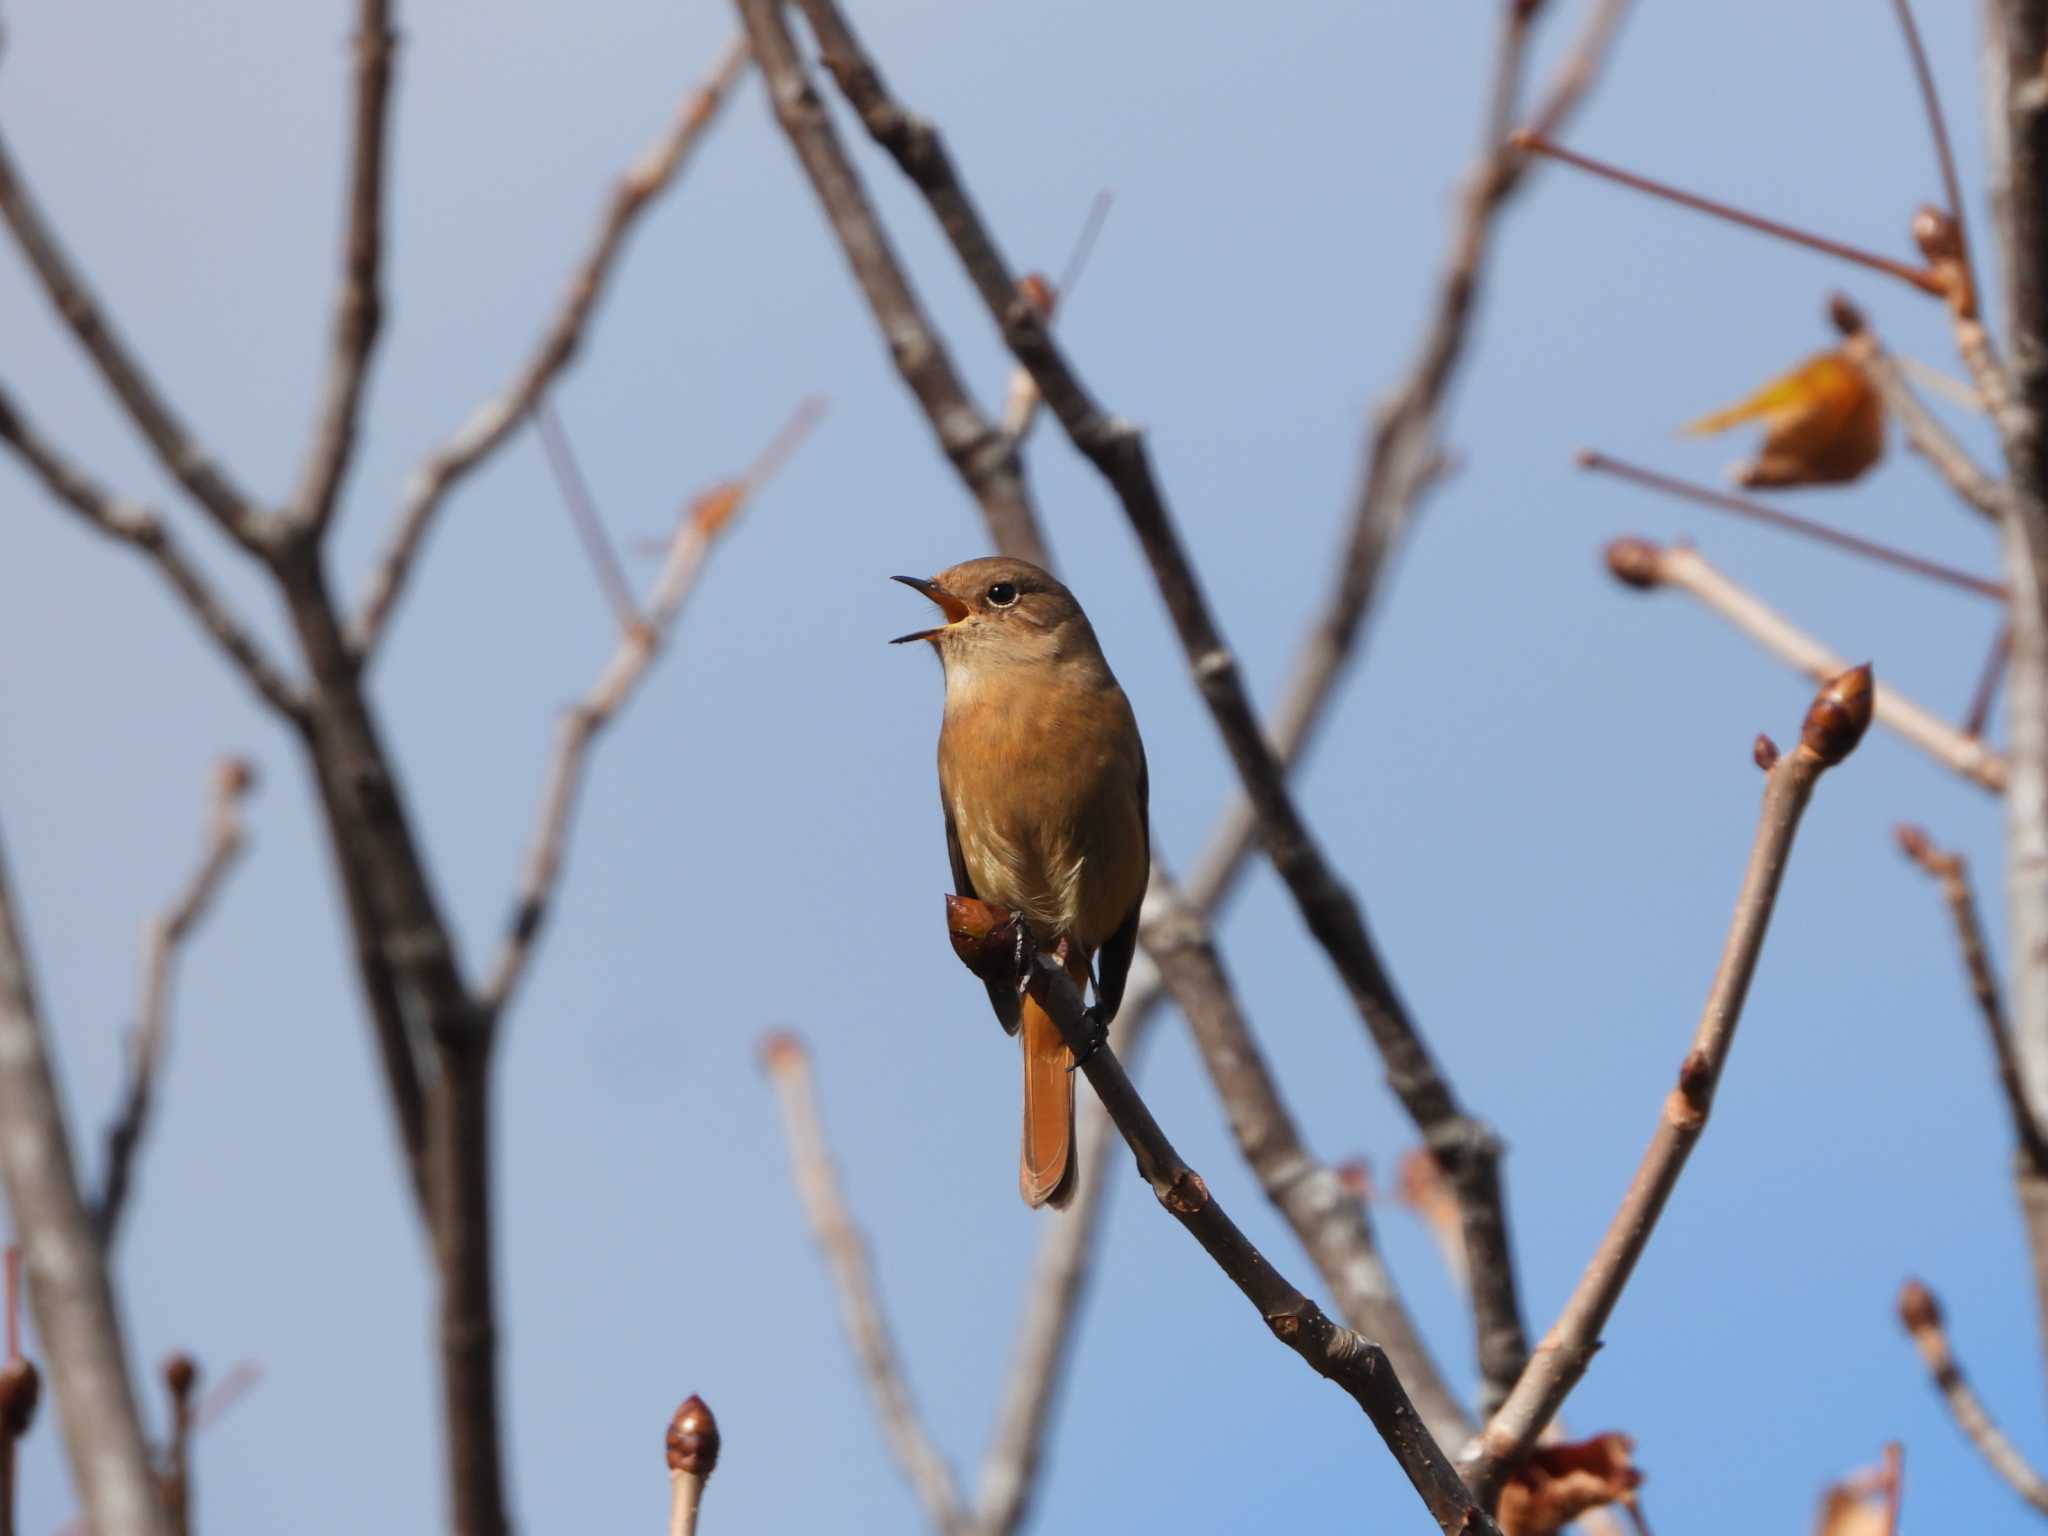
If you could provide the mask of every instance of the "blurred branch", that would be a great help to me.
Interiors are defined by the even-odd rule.
[[[1468,1472],[1481,1498],[1491,1503],[1506,1477],[1520,1464],[1590,1364],[1608,1320],[1695,1145],[1703,1133],[1761,951],[1799,822],[1822,775],[1850,755],[1870,723],[1873,710],[1872,676],[1867,666],[1845,672],[1824,685],[1805,717],[1799,742],[1769,767],[1754,839],[1724,946],[1693,1039],[1634,1178],[1573,1292],[1531,1357],[1530,1365],[1486,1428]]]
[[[190,1439],[196,1424],[195,1395],[199,1377],[198,1365],[189,1354],[175,1353],[165,1360],[161,1373],[170,1403],[171,1429],[162,1484],[163,1500],[171,1524],[171,1536],[187,1536],[191,1528],[191,1476]]]
[[[17,1536],[17,1446],[33,1423],[41,1391],[40,1374],[33,1362],[22,1355],[20,1344],[19,1247],[9,1243],[0,1258],[4,1266],[4,1320],[6,1351],[0,1362],[0,1536]]]
[[[1909,446],[1929,462],[1943,480],[1964,503],[1995,523],[2004,515],[2004,488],[1975,464],[1961,444],[1922,403],[1905,376],[1900,360],[1892,356],[1855,306],[1838,294],[1829,309],[1844,338],[1844,351],[1865,373],[1902,429]]]
[[[798,1036],[776,1032],[761,1041],[759,1057],[776,1091],[781,1105],[794,1182],[814,1236],[831,1272],[845,1328],[891,1451],[922,1501],[933,1528],[945,1536],[958,1536],[969,1529],[949,1467],[917,1416],[876,1290],[864,1243],[853,1223],[829,1153],[813,1090],[807,1051]]]
[[[2010,661],[2013,637],[2010,621],[2000,626],[1988,650],[1970,700],[1961,728],[1965,737],[1982,738],[1988,729],[1999,686]]]
[[[1644,539],[1624,538],[1609,543],[1606,562],[1619,581],[1645,591],[1667,586],[1690,594],[1738,630],[1814,681],[1825,681],[1848,664],[1718,571],[1688,547],[1661,547]],[[1995,793],[2006,787],[2008,762],[2001,755],[1953,727],[1883,683],[1876,684],[1875,720],[1951,770]]]
[[[492,1019],[501,1014],[522,978],[561,877],[570,822],[594,741],[618,715],[659,653],[695,584],[713,544],[752,494],[823,412],[823,402],[815,397],[802,403],[759,463],[741,479],[724,482],[694,499],[680,512],[663,567],[645,606],[645,617],[628,625],[611,659],[585,696],[562,717],[532,842],[523,867],[513,911],[489,977],[478,995],[481,1007]]]
[[[917,401],[946,457],[977,499],[1002,552],[1051,567],[1016,448],[974,402],[912,288],[821,100],[811,85],[783,14],[782,0],[737,0],[738,10],[759,63],[774,113],[815,191],[898,370]]]
[[[289,506],[302,527],[317,532],[331,520],[340,487],[353,453],[366,374],[383,315],[378,273],[381,259],[388,102],[396,37],[391,24],[389,0],[360,0],[357,33],[353,41],[356,86],[342,279],[334,301],[332,341],[317,424],[299,484]]]
[[[300,717],[305,704],[298,686],[286,678],[188,555],[157,512],[111,494],[37,431],[4,389],[0,389],[0,442],[9,446],[55,499],[97,531],[138,550],[153,563],[209,637],[225,652],[237,671],[279,715],[291,721]]]
[[[476,408],[455,433],[429,455],[406,482],[398,517],[348,631],[350,649],[367,657],[375,648],[413,566],[426,533],[451,489],[500,446],[576,353],[630,231],[651,202],[676,178],[746,69],[750,57],[744,39],[733,40],[706,81],[686,94],[676,123],[641,155],[620,179],[583,259],[575,270],[531,357],[502,391]]]
[[[1088,1017],[1078,992],[1053,956],[1038,954],[1023,930],[1029,993],[1052,1018],[1137,1160],[1137,1169],[1164,1208],[1189,1232],[1258,1311],[1276,1338],[1319,1374],[1339,1385],[1362,1408],[1442,1530],[1462,1536],[1498,1536],[1495,1525],[1474,1500],[1447,1457],[1424,1427],[1383,1349],[1331,1320],[1280,1273],[1231,1221],[1199,1175],[1184,1163],[1136,1091],[1115,1052]],[[961,960],[985,980],[1014,979],[1021,931],[1011,916],[976,900],[947,897],[949,935]]]
[[[919,188],[1018,360],[1029,369],[1047,405],[1073,441],[1116,491],[1150,561],[1197,681],[1257,809],[1266,848],[1312,932],[1331,957],[1386,1062],[1390,1084],[1452,1176],[1467,1217],[1467,1240],[1473,1261],[1480,1358],[1492,1365],[1525,1354],[1498,1176],[1499,1144],[1489,1129],[1463,1112],[1391,986],[1353,895],[1339,881],[1296,808],[1282,770],[1253,713],[1234,660],[1224,645],[1153,477],[1138,429],[1097,409],[1053,341],[1040,310],[1020,294],[931,124],[909,113],[888,96],[874,67],[831,0],[798,0],[822,45],[826,62],[869,130]],[[785,30],[775,60],[757,37],[758,54],[778,98],[810,92]],[[774,10],[765,0],[741,0],[750,15]]]
[[[0,139],[0,211],[56,312],[75,336],[164,468],[226,532],[250,552],[263,552],[270,536],[264,517],[178,417],[114,325],[60,243],[17,172],[4,144]]]
[[[1955,1423],[1993,1471],[2022,1499],[2042,1514],[2048,1514],[2048,1484],[1992,1420],[1953,1356],[1937,1298],[1923,1283],[1909,1279],[1901,1289],[1898,1305],[1900,1318]]]
[[[0,853],[0,1126],[0,1176],[10,1217],[26,1260],[30,1302],[48,1365],[73,1478],[94,1530],[105,1536],[168,1536],[128,1370],[120,1324],[104,1258],[73,1167],[72,1150],[18,919],[13,909],[4,858]]]
[[[212,769],[205,844],[199,864],[170,905],[144,923],[142,945],[142,990],[135,1023],[128,1044],[128,1078],[120,1109],[106,1134],[107,1158],[101,1193],[93,1213],[98,1240],[111,1251],[132,1180],[134,1157],[148,1123],[168,1033],[172,975],[178,948],[205,914],[244,844],[239,808],[253,781],[253,769],[245,759],[223,758]]]
[[[665,1451],[671,1479],[671,1508],[669,1536],[695,1536],[699,1505],[704,1486],[715,1469],[721,1446],[720,1432],[712,1412],[702,1398],[694,1394],[679,1405],[665,1437]]]

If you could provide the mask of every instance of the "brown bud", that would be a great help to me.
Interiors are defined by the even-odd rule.
[[[1944,211],[1924,204],[1915,213],[1910,226],[1912,238],[1925,258],[1932,264],[1956,259],[1960,253],[1959,233],[1954,219]]]
[[[161,1367],[162,1378],[175,1404],[182,1408],[186,1406],[199,1378],[199,1366],[189,1354],[178,1352],[166,1357]]]
[[[1781,755],[1780,750],[1768,735],[1759,732],[1753,743],[1752,755],[1757,767],[1767,773],[1775,767]]]
[[[807,1054],[800,1036],[788,1031],[771,1031],[762,1035],[757,1045],[757,1057],[763,1070],[773,1073],[802,1065]]]
[[[1916,863],[1925,864],[1934,852],[1931,842],[1924,830],[1912,825],[1901,824],[1894,829],[1895,841],[1902,854]]]
[[[1050,318],[1058,298],[1053,284],[1041,273],[1028,273],[1017,281],[1017,296],[1041,319]]]
[[[1641,590],[1653,589],[1660,581],[1661,550],[1649,540],[1636,537],[1622,537],[1611,541],[1605,548],[1605,559],[1611,574],[1628,586]]]
[[[19,1439],[31,1426],[39,1397],[40,1383],[37,1369],[31,1360],[17,1356],[0,1363],[0,1439]]]
[[[983,902],[949,893],[945,898],[949,936],[958,959],[979,977],[988,982],[1015,982],[1021,979],[1019,964],[1020,938],[1024,949],[1029,950],[1028,936],[1015,914]]]
[[[1862,311],[1845,295],[1838,292],[1831,295],[1828,304],[1828,315],[1831,322],[1845,338],[1862,334],[1866,329],[1866,321]]]
[[[1901,1287],[1898,1298],[1898,1312],[1901,1322],[1909,1333],[1916,1334],[1939,1328],[1943,1322],[1938,1301],[1930,1289],[1917,1279],[1908,1279]]]
[[[213,770],[216,792],[228,799],[240,799],[255,787],[256,771],[252,762],[244,756],[229,755],[216,760]]]
[[[672,1471],[708,1478],[715,1469],[721,1445],[719,1430],[712,1412],[700,1396],[693,1394],[680,1405],[668,1426],[665,1441],[667,1463]]]
[[[1802,725],[1801,743],[1828,767],[1841,763],[1855,748],[1870,724],[1874,707],[1874,677],[1871,665],[1866,663],[1830,678],[1816,697]]]
[[[747,487],[744,481],[732,480],[715,485],[695,498],[691,504],[690,515],[697,528],[708,537],[718,534],[738,511],[746,495]]]

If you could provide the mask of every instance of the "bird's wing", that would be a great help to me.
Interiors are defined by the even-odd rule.
[[[942,787],[941,797],[948,855],[956,894],[971,899],[979,899],[967,871],[962,852],[952,809]],[[1015,1035],[1020,1023],[1019,998],[1015,987],[1005,982],[992,981],[985,984],[992,1008],[1006,1032]]]
[[[1096,992],[1098,1018],[1104,1025],[1113,1020],[1120,1006],[1137,944],[1144,889],[1141,884],[1140,892],[1123,921],[1100,948],[1097,955]],[[1149,882],[1149,774],[1143,746],[1140,740],[1137,785],[1139,822],[1144,831],[1146,868]]]

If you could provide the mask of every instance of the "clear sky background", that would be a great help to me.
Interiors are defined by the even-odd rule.
[[[750,81],[681,187],[648,216],[558,403],[617,536],[660,534],[682,496],[740,468],[802,395],[829,394],[830,418],[722,546],[663,666],[600,753],[559,911],[501,1057],[500,1272],[515,1507],[528,1531],[658,1530],[667,1509],[660,1434],[678,1398],[702,1391],[726,1432],[706,1530],[906,1530],[918,1509],[883,1452],[795,1201],[756,1037],[789,1026],[812,1042],[825,1113],[927,1421],[967,1475],[980,1460],[1042,1216],[1014,1197],[1016,1064],[939,931],[946,871],[931,765],[941,691],[931,658],[884,647],[923,607],[884,579],[983,552],[985,536],[895,374],[756,84]],[[1696,535],[1710,558],[1937,710],[1960,713],[1996,617],[1984,604],[1580,475],[1569,456],[1588,443],[1707,478],[1739,449],[1673,431],[1826,342],[1821,303],[1837,284],[1867,303],[1895,345],[1952,366],[1937,307],[1893,283],[1551,170],[1509,217],[1449,434],[1460,467],[1416,527],[1302,789],[1307,814],[1367,903],[1403,990],[1466,1098],[1502,1130],[1528,1320],[1540,1330],[1571,1287],[1650,1131],[1712,968],[1754,818],[1753,733],[1792,738],[1810,689],[1681,599],[1618,590],[1597,559],[1611,534]],[[253,1359],[263,1384],[202,1440],[198,1511],[208,1533],[427,1531],[442,1519],[427,1284],[301,762],[139,561],[84,532],[0,462],[0,811],[77,1129],[95,1171],[135,985],[134,933],[195,857],[207,763],[232,749],[260,764],[250,854],[185,960],[170,1064],[118,1270],[138,1361],[189,1348],[216,1374]],[[1142,423],[1222,623],[1264,698],[1326,584],[1368,404],[1405,366],[1476,129],[1494,5],[963,5],[861,0],[852,12],[906,99],[938,118],[1015,263],[1056,268],[1099,188],[1117,202],[1061,331],[1103,399]],[[1713,1123],[1568,1415],[1635,1434],[1658,1533],[1804,1529],[1823,1483],[1904,1440],[1909,1528],[2011,1530],[2025,1517],[1948,1424],[1892,1317],[1899,1280],[1920,1273],[1945,1297],[1961,1355],[2020,1444],[2048,1454],[2041,1362],[2007,1168],[2009,1134],[1933,890],[1892,851],[1890,825],[1911,818],[1975,856],[1996,918],[1999,812],[1990,799],[1876,733],[1809,816]],[[288,487],[310,420],[337,258],[348,5],[15,0],[0,65],[0,121],[70,247],[204,437],[266,495]],[[451,2],[403,8],[388,254],[389,325],[333,566],[356,590],[409,469],[524,357],[612,182],[735,28],[719,4]],[[1125,1173],[1120,1181],[1039,1501],[1038,1530],[1420,1532],[1429,1522],[1360,1414],[1275,1345],[1240,1297]],[[529,433],[448,506],[373,682],[448,906],[474,965],[504,913],[556,714],[610,654],[613,630]],[[1939,188],[1899,37],[1877,0],[1640,5],[1575,144],[1901,255],[1908,215]],[[1119,510],[1055,432],[1040,429],[1030,462],[1058,553],[1134,703],[1150,748],[1157,837],[1178,864],[1198,848],[1232,780]],[[1225,955],[1314,1148],[1389,1172],[1413,1138],[1326,963],[1261,870],[1224,928]],[[175,501],[11,252],[0,258],[0,374],[62,442],[123,491]],[[1143,1073],[1153,1108],[1254,1238],[1303,1284],[1314,1276],[1242,1166],[1183,1032],[1166,1027]],[[1801,508],[1988,572],[1993,539],[1897,448],[1861,487],[1802,496]],[[859,159],[968,377],[998,401],[1005,358],[922,209],[858,135]],[[1469,1390],[1469,1328],[1424,1232],[1389,1209],[1382,1240],[1438,1356]],[[1974,7],[1920,6],[1982,222]],[[25,1447],[25,1529],[47,1532],[75,1508],[48,1416]],[[263,590],[212,546],[207,561],[276,636]]]

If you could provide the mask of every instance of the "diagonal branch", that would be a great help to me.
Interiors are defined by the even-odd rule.
[[[822,402],[814,398],[803,403],[757,465],[742,479],[721,484],[690,502],[679,516],[666,559],[646,605],[645,618],[628,627],[612,657],[590,690],[562,719],[531,846],[519,882],[514,908],[490,975],[479,995],[480,1005],[493,1020],[501,1014],[522,978],[561,876],[569,827],[592,745],[621,710],[659,653],[713,546],[747,498],[779,464],[822,411]]]
[[[391,25],[390,0],[361,0],[354,49],[356,93],[342,280],[334,302],[333,335],[322,402],[307,460],[290,504],[292,516],[314,534],[329,522],[356,443],[358,417],[369,363],[383,317],[379,275],[381,257],[388,100],[396,38]]]
[[[168,1034],[172,975],[179,947],[204,916],[244,845],[239,806],[253,784],[253,767],[243,758],[224,758],[213,769],[205,846],[198,866],[170,905],[147,921],[143,928],[141,997],[128,1049],[128,1080],[119,1112],[106,1133],[107,1159],[101,1193],[92,1214],[100,1244],[111,1251],[132,1181],[134,1158],[149,1119]]]
[[[852,1219],[827,1146],[812,1086],[808,1054],[800,1038],[777,1032],[761,1041],[759,1056],[780,1101],[795,1185],[812,1232],[830,1270],[847,1332],[889,1447],[923,1504],[933,1529],[945,1536],[963,1536],[970,1528],[945,1458],[926,1432],[913,1403],[877,1292],[865,1245]]]
[[[1911,1279],[1902,1286],[1898,1304],[1900,1318],[1954,1421],[1983,1459],[2010,1489],[2038,1512],[2048,1516],[2048,1483],[1990,1416],[1955,1359],[1944,1326],[1941,1308],[1934,1294],[1922,1283]]]
[[[677,177],[745,71],[750,58],[743,39],[728,45],[709,78],[686,94],[677,122],[623,174],[597,227],[590,248],[572,276],[531,357],[500,393],[477,407],[451,437],[433,451],[407,481],[395,524],[347,632],[351,651],[366,657],[374,650],[407,581],[430,526],[451,490],[500,446],[575,355],[631,229],[652,201]]]
[[[1489,1129],[1463,1112],[1394,990],[1352,894],[1340,881],[1297,810],[1279,763],[1260,728],[1234,661],[1221,637],[1158,488],[1136,427],[1100,412],[1050,336],[1042,310],[1021,296],[931,125],[895,105],[831,0],[799,0],[825,48],[826,62],[872,132],[924,194],[969,275],[1064,431],[1115,490],[1153,568],[1198,684],[1258,812],[1263,842],[1312,933],[1331,958],[1386,1063],[1390,1084],[1453,1179],[1464,1212],[1475,1274],[1487,1277],[1486,1294],[1474,1293],[1480,1355],[1492,1377],[1525,1354],[1498,1174],[1499,1144]],[[809,92],[793,49],[780,49],[775,61],[757,37],[757,52],[778,99]],[[750,18],[774,8],[764,0],[741,0]]]
[[[1138,1170],[1158,1199],[1254,1306],[1276,1338],[1314,1370],[1343,1389],[1363,1410],[1443,1531],[1461,1536],[1497,1536],[1497,1530],[1422,1422],[1381,1346],[1335,1324],[1273,1266],[1227,1215],[1199,1175],[1182,1160],[1134,1087],[1115,1052],[1089,1017],[1075,988],[1052,955],[1026,955],[1029,993],[1053,1020],[1136,1159]],[[983,979],[1014,979],[1019,937],[1014,919],[978,901],[948,896],[948,924],[957,953]]]
[[[108,317],[19,176],[4,143],[0,139],[0,216],[10,227],[55,310],[72,331],[163,466],[225,531],[253,553],[266,547],[265,520],[250,499],[229,479],[226,472],[191,434]]]
[[[302,717],[305,702],[298,686],[287,679],[191,559],[157,512],[109,493],[37,431],[4,390],[0,388],[0,441],[14,451],[56,500],[98,532],[137,549],[154,564],[208,636],[224,651],[238,672],[278,714],[291,721]]]
[[[1723,949],[1692,1041],[1635,1176],[1574,1290],[1531,1358],[1529,1366],[1484,1432],[1480,1448],[1467,1470],[1475,1489],[1489,1502],[1532,1447],[1589,1366],[1607,1322],[1697,1142],[1702,1136],[1758,961],[1800,820],[1821,777],[1851,754],[1872,718],[1873,686],[1868,666],[1844,672],[1823,686],[1806,715],[1798,744],[1770,764],[1750,854]]]
[[[1669,587],[1688,593],[1749,638],[1814,681],[1825,681],[1848,666],[1845,661],[1714,568],[1694,550],[1686,547],[1662,547],[1641,538],[1612,540],[1605,556],[1615,578],[1642,591]],[[2008,767],[2005,757],[1952,726],[1884,683],[1875,684],[1875,720],[1955,773],[1996,794],[2005,789]]]
[[[26,1260],[30,1303],[47,1361],[73,1477],[92,1529],[110,1536],[165,1536],[167,1528],[127,1366],[120,1322],[105,1262],[75,1173],[70,1140],[18,919],[13,910],[4,859],[0,854],[0,1125],[0,1173],[10,1217]]]
[[[945,456],[978,500],[1001,550],[1049,568],[1051,561],[1040,536],[1016,447],[974,402],[913,290],[799,57],[779,0],[736,0],[777,118],[814,188],[899,371],[917,401]]]

